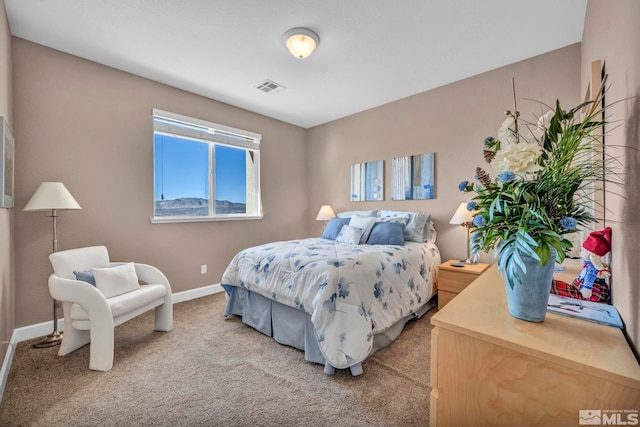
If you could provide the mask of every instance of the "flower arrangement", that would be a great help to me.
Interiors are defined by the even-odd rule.
[[[491,137],[485,138],[483,154],[497,178],[492,179],[488,172],[478,166],[474,182],[463,181],[459,185],[460,191],[477,193],[466,207],[474,213],[473,221],[474,229],[471,242],[473,252],[494,250],[494,257],[498,257],[499,270],[508,280],[511,287],[520,283],[518,270],[527,271],[522,256],[530,256],[543,266],[555,255],[555,261],[562,262],[573,244],[564,235],[578,231],[578,227],[596,221],[586,206],[593,201],[591,195],[593,182],[609,180],[616,175],[607,175],[609,168],[605,163],[603,140],[596,131],[605,124],[601,96],[594,100],[583,103],[565,112],[557,100],[555,107],[538,119],[537,123],[526,123],[523,130],[518,112],[505,111],[507,117],[498,131],[498,140]]]

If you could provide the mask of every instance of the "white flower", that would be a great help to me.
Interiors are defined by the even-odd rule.
[[[499,141],[507,143],[516,143],[517,139],[515,133],[515,120],[513,116],[508,116],[499,128],[497,133]]]
[[[537,124],[537,128],[543,131],[545,131],[549,126],[551,122],[551,120],[554,116],[556,111],[550,110],[548,112],[541,116],[538,120]]]
[[[540,131],[540,137],[544,136],[544,134],[548,131],[551,121],[555,115],[555,111],[551,110],[550,110],[538,119],[538,121],[536,125],[536,129]],[[557,137],[559,137],[559,134],[557,134]]]
[[[543,168],[536,163],[542,152],[542,147],[536,143],[529,143],[525,142],[517,143],[506,143],[501,141],[501,147],[490,164],[495,171],[499,174],[506,171],[510,171],[518,175],[523,175],[526,173],[537,172]]]

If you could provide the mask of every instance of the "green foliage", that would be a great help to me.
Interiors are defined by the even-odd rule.
[[[485,142],[484,151],[486,159],[491,165],[499,156],[503,172],[492,181],[488,173],[478,167],[475,183],[462,182],[459,187],[461,191],[476,193],[469,207],[474,211],[474,229],[471,242],[473,252],[496,250],[493,255],[498,257],[499,271],[518,281],[518,269],[527,271],[521,257],[530,256],[543,265],[549,261],[554,248],[556,252],[555,261],[562,262],[573,244],[562,235],[578,231],[578,226],[585,226],[596,220],[585,206],[593,201],[590,195],[594,182],[614,181],[616,176],[605,160],[603,143],[597,132],[605,123],[600,98],[593,101],[583,103],[566,112],[562,110],[560,103],[556,101],[555,109],[546,116],[548,124],[536,124],[534,130],[540,129],[542,136],[526,136],[513,134],[511,141],[500,141],[489,137]],[[530,163],[524,166],[518,150],[529,155]],[[517,112],[510,115],[518,122]],[[514,167],[505,172],[505,165]]]

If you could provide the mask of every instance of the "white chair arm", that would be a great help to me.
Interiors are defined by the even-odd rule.
[[[85,282],[76,280],[61,278],[52,273],[48,281],[49,289],[52,297],[59,301],[76,303],[83,307],[93,322],[93,318],[105,318],[112,319],[112,313],[106,298],[97,288]]]
[[[138,279],[147,283],[152,284],[160,284],[164,285],[167,290],[167,294],[171,296],[172,292],[171,286],[165,275],[157,268],[153,266],[146,264],[138,263],[134,263],[135,268]],[[111,265],[117,265],[124,264],[123,262],[112,262]]]

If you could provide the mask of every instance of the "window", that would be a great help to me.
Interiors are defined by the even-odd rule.
[[[253,219],[262,217],[259,178],[259,149],[262,135],[160,110],[153,109],[154,140],[154,217],[151,222],[166,222],[232,219]]]

